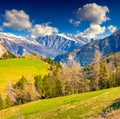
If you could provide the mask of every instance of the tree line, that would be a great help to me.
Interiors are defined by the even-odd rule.
[[[95,51],[93,63],[87,66],[83,67],[79,66],[79,64],[73,60],[71,60],[69,66],[65,65],[61,66],[60,63],[58,63],[54,61],[50,58],[42,59],[46,62],[50,64],[50,70],[49,74],[44,76],[45,77],[41,77],[41,75],[38,75],[34,77],[34,82],[31,82],[28,80],[23,76],[14,84],[11,84],[11,85],[7,87],[7,97],[3,99],[0,95],[0,109],[6,108],[15,105],[23,104],[29,102],[30,102],[41,99],[52,98],[60,96],[86,92],[90,91],[94,91],[113,87],[120,86],[120,76],[119,63],[120,61],[116,60],[118,55],[114,56],[113,54],[113,59],[107,58],[101,60],[102,55],[99,51]]]

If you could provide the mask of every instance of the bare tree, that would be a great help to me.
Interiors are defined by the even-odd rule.
[[[97,90],[99,89],[99,78],[100,66],[100,62],[102,55],[100,51],[98,50],[96,50],[94,54],[94,59],[93,60],[94,64],[93,67],[92,74],[95,80],[94,79],[94,84],[92,84],[96,91]]]
[[[73,94],[83,92],[85,92],[85,85],[86,81],[83,71],[83,69],[75,60],[71,59],[69,66],[65,65],[63,67],[62,72],[61,72],[59,77],[62,83],[63,90],[63,94],[67,92],[69,94]]]

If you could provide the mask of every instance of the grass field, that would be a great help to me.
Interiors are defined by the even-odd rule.
[[[13,107],[0,111],[0,119],[92,119],[97,116],[102,114],[103,110],[107,108],[111,105],[115,103],[115,99],[116,100],[120,98],[120,87],[116,87],[118,88],[113,88],[104,90],[86,93],[82,94],[78,94],[61,97],[51,99],[47,99],[21,105]]]
[[[43,76],[49,72],[48,70],[49,66],[48,64],[40,60],[35,59],[31,58],[13,58],[15,59],[0,60],[0,94],[5,92],[7,84],[8,86],[10,82],[11,84],[15,83],[18,80],[23,76],[25,76],[28,80],[32,81],[34,77],[34,76],[39,75]]]

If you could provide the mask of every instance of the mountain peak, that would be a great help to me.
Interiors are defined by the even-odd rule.
[[[86,44],[88,42],[83,38],[79,38],[74,36],[74,35],[67,33],[63,33],[59,34],[55,34],[47,36],[41,37],[40,35],[36,40],[39,44],[49,48],[57,49],[63,51],[70,51],[74,49],[78,48]]]
[[[55,34],[47,36],[42,37],[40,36],[36,39],[33,40],[29,39],[26,38],[21,36],[17,36],[13,34],[9,33],[0,32],[0,37],[2,40],[3,45],[11,52],[15,54],[15,55],[19,54],[17,55],[22,55],[26,53],[31,53],[31,52],[33,53],[34,52],[44,56],[56,57],[56,56],[67,52],[72,50],[76,48],[78,48],[84,45],[86,43],[80,39],[78,39],[71,34]]]
[[[81,64],[79,65],[83,65],[81,66],[89,64],[93,61],[95,51],[98,50],[102,53],[103,57],[112,53],[119,52],[120,50],[120,30],[116,32],[110,36],[103,39],[97,40],[96,40],[85,45],[75,50],[72,50],[72,51],[62,55],[57,56],[55,59],[55,60],[63,63],[67,63],[69,59],[69,56],[74,57],[74,61],[75,60]]]

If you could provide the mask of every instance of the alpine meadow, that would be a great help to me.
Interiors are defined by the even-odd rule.
[[[25,1],[21,0],[5,0],[0,2],[0,119],[120,119],[120,21],[120,17],[118,14],[120,10],[120,1],[98,0],[42,0],[38,1],[34,0]]]

